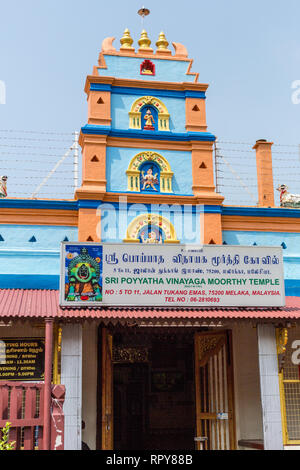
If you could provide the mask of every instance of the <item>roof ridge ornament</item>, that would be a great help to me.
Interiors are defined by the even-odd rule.
[[[174,42],[172,42],[172,44],[175,50],[175,57],[187,58],[188,56],[188,52],[185,46],[180,43]]]
[[[143,29],[141,33],[141,36],[138,42],[139,46],[139,52],[153,52],[153,49],[149,46],[151,45],[151,41],[148,36],[147,32]]]
[[[105,53],[109,53],[113,52],[113,53],[117,52],[116,48],[113,45],[113,43],[115,39],[115,37],[108,37],[104,39],[102,43],[102,47],[101,52]]]
[[[159,35],[158,41],[156,42],[157,50],[156,52],[158,53],[171,54],[171,52],[168,48],[169,43],[167,40],[163,31],[161,31],[161,32]]]
[[[120,41],[121,45],[121,49],[120,47],[121,50],[127,49],[125,50],[134,50],[134,48],[132,46],[133,42],[134,42],[130,34],[130,32],[128,28],[126,28]]]

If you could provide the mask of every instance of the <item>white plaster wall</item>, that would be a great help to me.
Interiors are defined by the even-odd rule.
[[[62,328],[61,372],[61,384],[66,386],[66,394],[64,406],[65,424],[65,450],[81,450],[81,422],[82,400],[82,327],[80,324],[65,324]]]
[[[246,322],[244,323],[235,324],[232,330],[233,342],[234,378],[235,386],[236,422],[237,440],[244,439],[263,439],[263,430],[259,372],[258,354],[257,333],[255,328],[253,328],[251,323]]]
[[[278,373],[278,364],[276,343],[275,328],[273,324],[260,324],[257,326],[258,340],[260,378],[260,382],[262,406],[263,418],[264,440],[264,446],[265,450],[283,450],[282,423],[281,414],[280,393]]]
[[[98,362],[97,360],[98,348],[97,344],[98,340],[98,324],[94,322],[92,323],[85,323],[83,327],[83,342],[82,383],[82,418],[85,423],[85,428],[82,433],[82,440],[88,445],[91,450],[96,450],[97,418],[97,372]]]

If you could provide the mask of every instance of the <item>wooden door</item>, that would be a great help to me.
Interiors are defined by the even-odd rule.
[[[102,330],[102,450],[113,450],[113,373],[112,350],[112,336],[105,327]]]
[[[196,449],[201,450],[235,450],[236,444],[234,410],[233,379],[233,372],[231,342],[231,336],[229,331],[221,332],[208,332],[195,334],[195,380],[196,402],[196,427],[197,431],[196,442]]]

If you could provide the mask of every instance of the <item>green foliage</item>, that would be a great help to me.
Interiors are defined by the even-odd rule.
[[[5,426],[5,427],[0,430],[0,451],[3,450],[14,450],[15,446],[15,442],[9,442],[9,432],[11,424],[8,421]],[[1,436],[2,433],[2,438]]]

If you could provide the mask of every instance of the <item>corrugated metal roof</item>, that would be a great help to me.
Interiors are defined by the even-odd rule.
[[[166,307],[110,307],[94,308],[92,307],[72,308],[67,307],[63,308],[59,306],[59,291],[55,290],[34,290],[12,289],[0,289],[0,318],[36,318],[79,319],[160,319],[180,319],[281,319],[300,319],[300,297],[286,297],[286,306],[282,308],[263,308],[237,307],[231,308],[225,307],[221,308],[197,307],[192,308]]]

